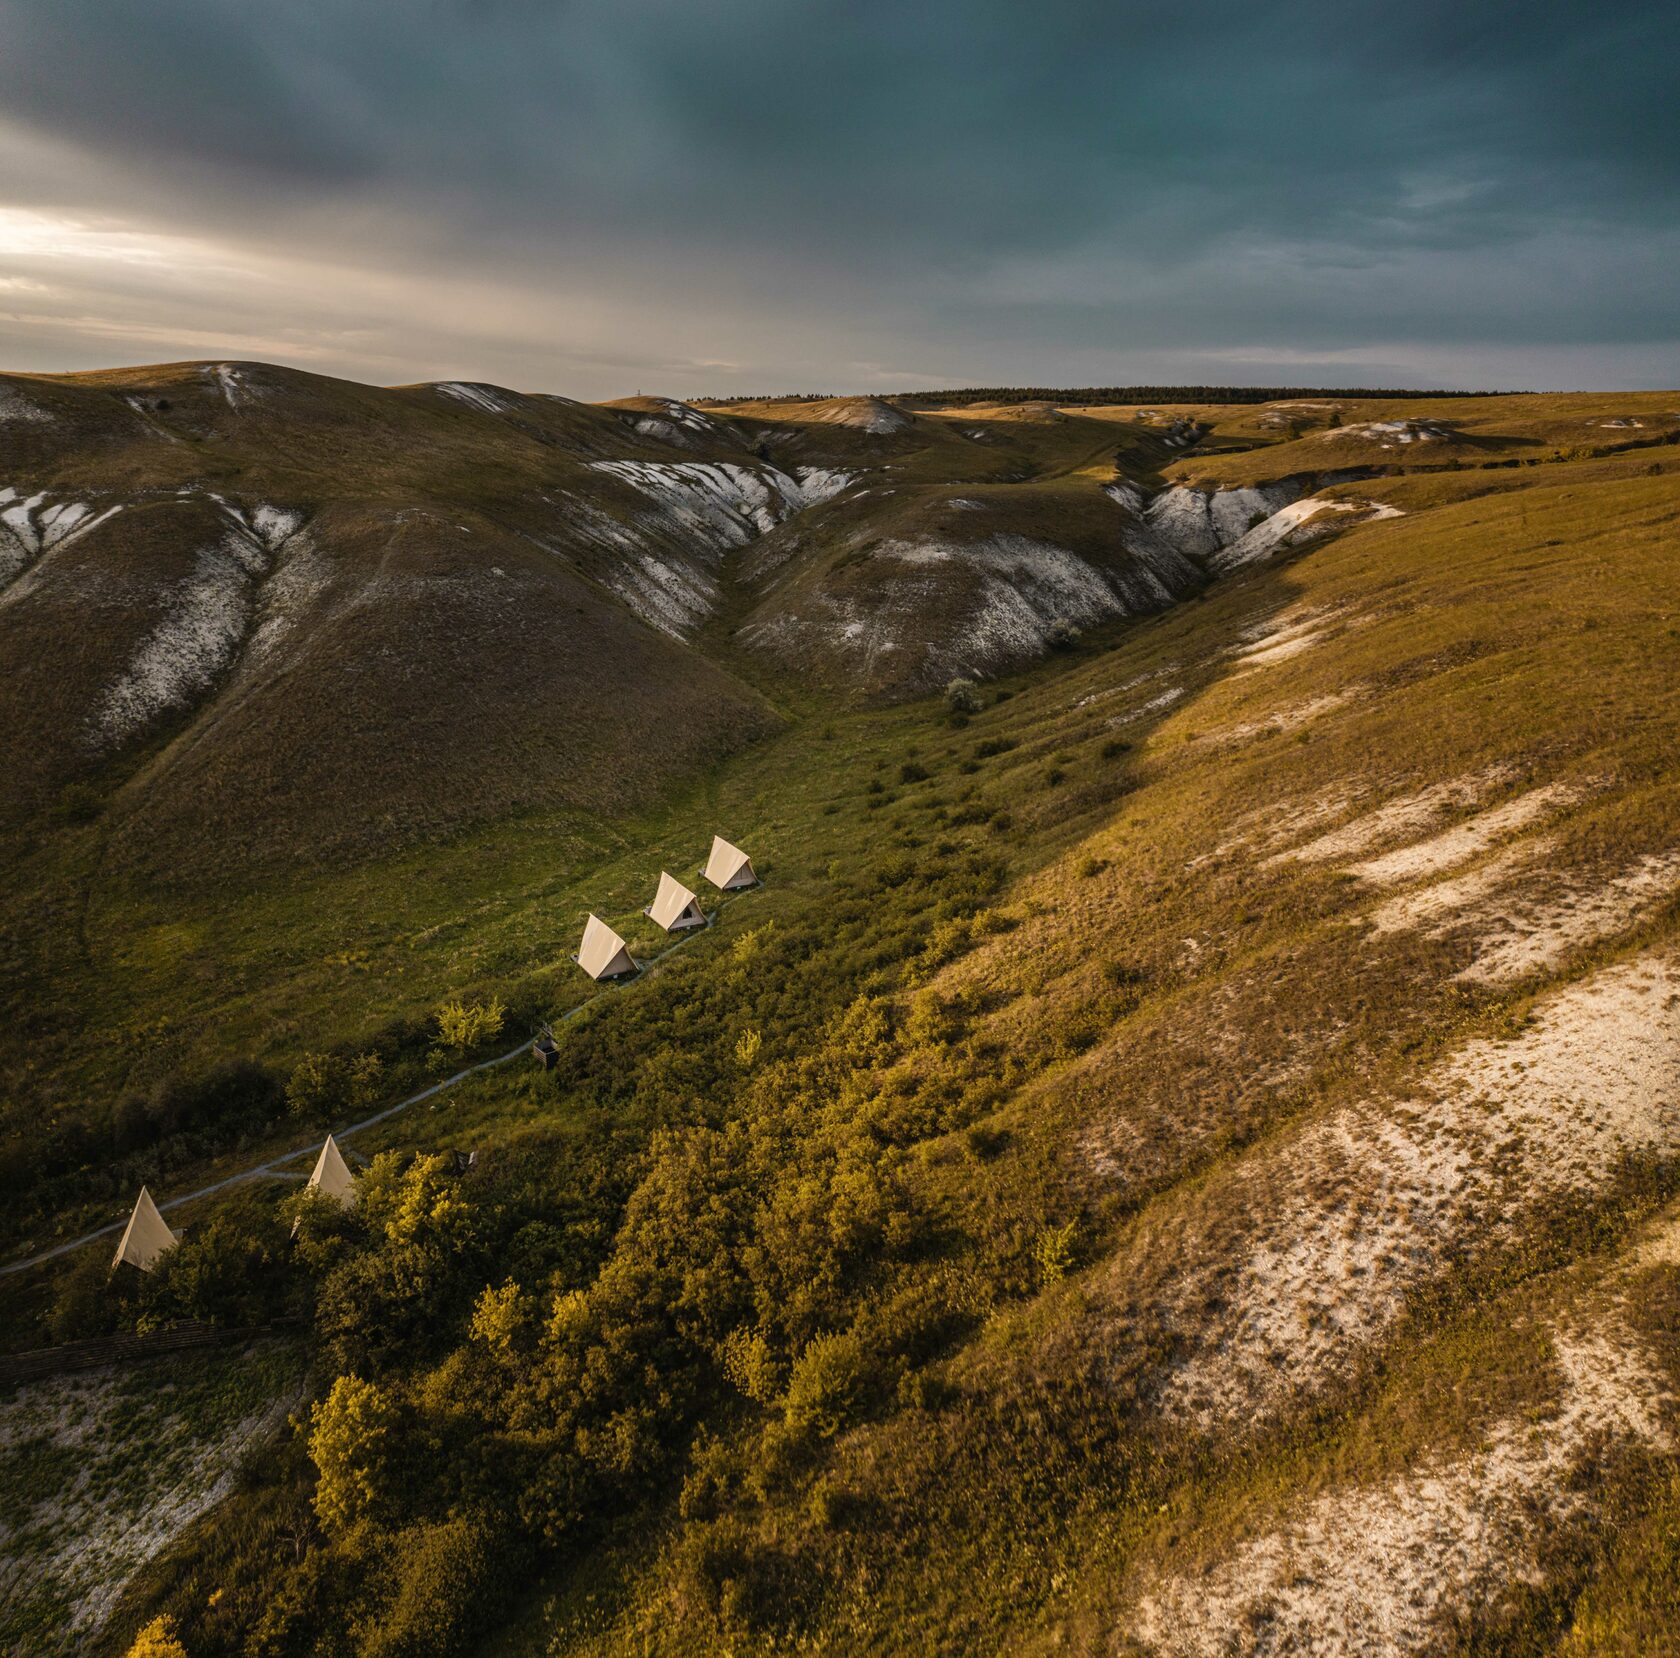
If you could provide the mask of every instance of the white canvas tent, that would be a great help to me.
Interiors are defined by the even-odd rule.
[[[176,1246],[179,1240],[164,1220],[151,1197],[147,1188],[143,1186],[112,1262],[113,1269],[126,1262],[143,1271],[150,1271],[161,1256]]]
[[[733,890],[757,885],[757,879],[747,854],[719,836],[714,836],[710,856],[700,875],[721,890]]]
[[[659,886],[653,903],[642,912],[668,933],[705,925],[706,918],[700,908],[695,893],[687,888],[668,872],[662,871]]]
[[[333,1137],[330,1133],[322,1148],[308,1182],[308,1188],[317,1191],[348,1209],[356,1200],[352,1175]]]
[[[600,918],[591,913],[588,917],[579,951],[573,958],[592,979],[599,980],[633,975],[638,970],[622,938]]]

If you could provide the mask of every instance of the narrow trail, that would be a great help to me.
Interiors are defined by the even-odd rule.
[[[526,1037],[506,1052],[474,1064],[355,1123],[329,1132],[341,1142],[448,1090],[475,1074],[503,1066],[529,1052],[534,1037]],[[159,1212],[168,1212],[240,1184],[264,1178],[301,1179],[304,1173],[284,1168],[319,1151],[321,1140],[317,1140],[157,1204]],[[645,981],[673,953],[695,938],[706,934],[726,905],[763,889],[760,885],[736,894],[719,896],[706,927],[689,931],[640,964],[641,971],[626,985],[608,985],[552,1019],[554,1025],[575,1020],[603,994]],[[120,1232],[127,1222],[125,1217],[32,1255],[0,1265],[0,1277],[11,1275],[73,1252],[101,1238]]]

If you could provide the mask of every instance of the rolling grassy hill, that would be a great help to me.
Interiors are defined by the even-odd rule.
[[[12,1254],[120,1213],[143,1177],[164,1195],[346,1119],[204,1077],[229,1060],[261,1061],[274,1091],[305,1054],[378,1055],[387,1098],[426,1079],[439,1000],[500,996],[521,1024],[581,1003],[554,1071],[492,1071],[352,1142],[372,1162],[353,1218],[310,1213],[293,1243],[291,1189],[257,1182],[204,1205],[164,1273],[108,1288],[98,1246],[2,1283],[15,1344],[177,1315],[290,1320],[318,1414],[247,1462],[237,1490],[134,1568],[101,1638],[112,1651],[165,1611],[194,1653],[1661,1651],[1674,1644],[1680,1360],[1680,728],[1674,395],[1291,407],[898,410],[891,404],[541,406],[539,399],[359,389],[412,487],[425,467],[409,420],[461,426],[458,523],[536,524],[507,472],[540,449],[548,488],[628,523],[644,465],[722,467],[724,448],[828,498],[726,530],[713,478],[677,473],[691,521],[661,533],[718,592],[671,632],[637,619],[600,540],[542,554],[648,653],[649,697],[717,685],[724,735],[600,802],[562,765],[551,795],[495,796],[445,824],[391,803],[391,832],[314,856],[155,868],[171,846],[235,842],[207,768],[192,828],[166,815],[152,775],[220,751],[260,621],[168,742],[88,774],[95,797],[22,807],[13,901],[39,941],[14,1046]],[[749,848],[766,882],[636,984],[595,995],[565,959],[588,906],[651,952],[645,905],[661,866],[687,876],[718,829]],[[228,387],[200,368],[135,395],[186,447],[232,442]],[[38,1608],[78,1603],[61,1520],[43,1498],[29,1515]],[[212,530],[215,503],[158,496],[155,559]],[[489,728],[476,757],[439,726],[451,768],[498,751],[505,689],[474,689]],[[65,453],[27,481],[105,507]],[[916,694],[965,669],[981,681],[971,715]],[[267,481],[230,502],[349,510]],[[1035,617],[982,653],[1002,592]],[[136,468],[119,414],[86,453]],[[320,448],[367,454],[349,405]],[[91,560],[125,510],[59,550]],[[460,1180],[426,1154],[470,1147],[480,1163]],[[46,408],[88,387],[17,381]],[[1096,579],[1116,602],[1074,609]],[[429,689],[464,696],[461,664]],[[1167,593],[1126,596],[1147,569]]]
[[[1165,451],[1091,422],[1071,443],[915,420],[861,401],[715,416],[658,398],[597,407],[463,382],[382,390],[259,364],[204,363],[2,382],[7,476],[0,484],[0,820],[9,1100],[0,1116],[34,1225],[66,1197],[48,1176],[106,1166],[112,1111],[232,1052],[281,1057],[294,1043],[283,985],[304,975],[311,1012],[325,1008],[339,958],[360,968],[379,933],[412,931],[382,897],[407,887],[498,890],[515,872],[480,862],[483,832],[517,819],[539,823],[550,871],[612,842],[626,822],[702,785],[719,759],[765,736],[823,695],[904,695],[1041,656],[1055,627],[1170,604],[1202,579],[1186,562],[1126,549],[1127,513],[1103,492],[1122,451],[1147,465]],[[1034,500],[1010,501],[1008,481],[1031,478],[1069,497],[1066,546],[1020,533],[1043,516]],[[927,540],[943,494],[981,484],[996,504]],[[859,638],[858,602],[892,605],[891,633]],[[363,1027],[417,1005],[374,996],[351,1023]],[[1054,560],[1050,581],[1017,582],[1022,561]],[[1006,612],[981,638],[979,616]]]

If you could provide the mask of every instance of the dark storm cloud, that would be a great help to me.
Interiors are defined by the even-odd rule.
[[[572,0],[572,3],[378,4],[375,0],[0,0],[0,184],[4,202],[61,217],[99,218],[236,251],[236,273],[158,274],[148,310],[269,334],[353,371],[575,373],[604,393],[654,361],[688,386],[893,383],[933,377],[1096,379],[1161,371],[1163,353],[1187,379],[1227,360],[1231,379],[1303,378],[1243,361],[1442,379],[1447,362],[1487,364],[1507,383],[1543,383],[1595,345],[1606,375],[1675,379],[1679,330],[1668,273],[1680,224],[1680,10],[1629,5]],[[84,361],[110,357],[132,302],[92,256],[42,278],[62,290],[52,328],[0,319],[15,362],[33,338],[62,345],[68,312],[109,312],[117,333],[91,339]]]

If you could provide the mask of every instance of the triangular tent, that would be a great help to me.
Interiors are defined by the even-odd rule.
[[[710,855],[701,875],[721,890],[739,889],[757,884],[757,879],[747,853],[718,836],[714,836]]]
[[[143,1186],[112,1262],[113,1269],[126,1261],[142,1271],[150,1271],[161,1256],[176,1246],[179,1240],[163,1219],[147,1189]]]
[[[699,906],[696,895],[668,872],[662,872],[656,896],[652,904],[643,912],[667,933],[705,925],[706,919]]]
[[[622,938],[600,918],[591,913],[588,917],[579,951],[574,959],[592,979],[599,980],[632,975],[638,970]]]
[[[355,1203],[353,1177],[332,1135],[328,1135],[322,1148],[307,1186],[338,1202],[347,1209]]]

